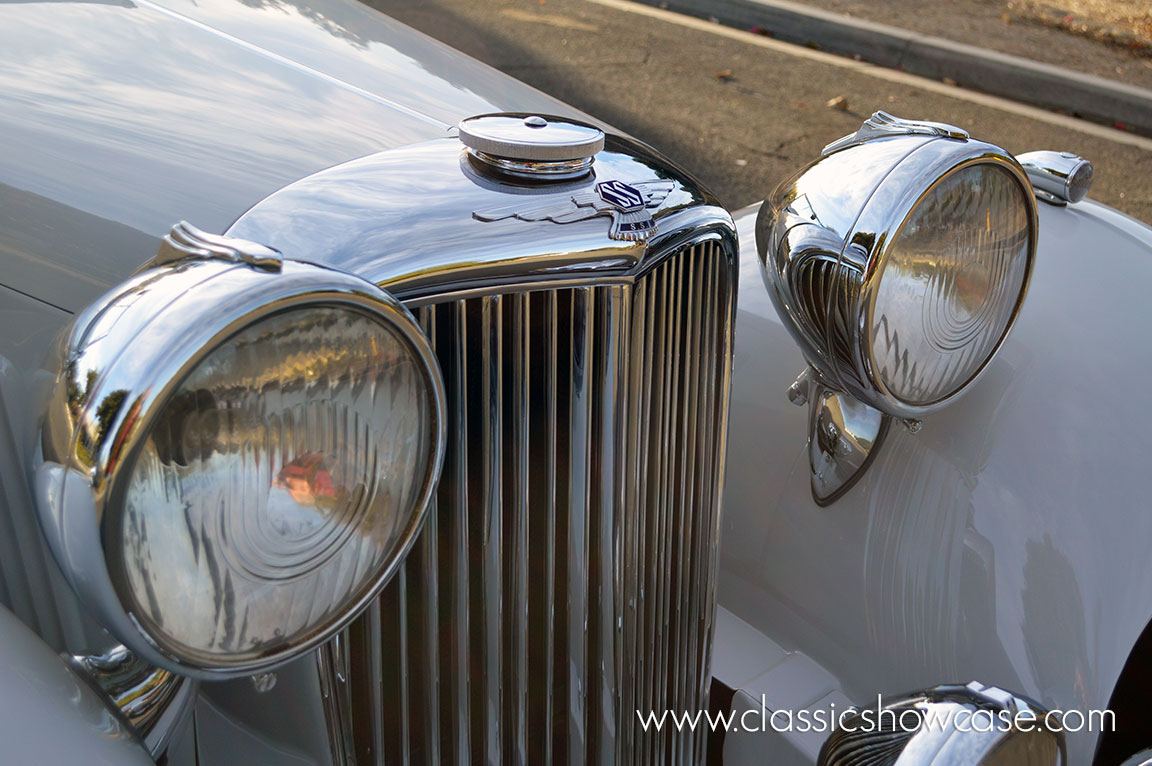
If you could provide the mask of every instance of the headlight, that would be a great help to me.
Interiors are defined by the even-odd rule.
[[[414,540],[435,483],[443,449],[441,378],[427,340],[404,308],[380,289],[351,275],[289,261],[275,272],[210,258],[171,263],[145,272],[119,289],[76,324],[45,430],[45,459],[38,476],[48,535],[74,585],[124,643],[144,657],[188,674],[215,677],[255,672],[293,657],[331,636],[377,594]],[[71,430],[63,449],[56,442]]]
[[[890,415],[914,419],[945,404],[969,387],[992,358],[1015,321],[1027,288],[1036,246],[1036,212],[1032,188],[1018,163],[1001,148],[970,139],[962,131],[929,123],[906,123],[877,114],[854,136],[830,145],[822,158],[781,187],[760,211],[757,238],[769,290],[779,312],[824,383]]]

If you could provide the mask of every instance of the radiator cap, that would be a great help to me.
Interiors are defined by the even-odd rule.
[[[603,131],[591,125],[560,117],[521,113],[502,113],[473,116],[459,123],[459,138],[473,156],[489,166],[516,176],[541,179],[565,179],[586,173],[592,164],[595,155],[603,149],[605,137]]]

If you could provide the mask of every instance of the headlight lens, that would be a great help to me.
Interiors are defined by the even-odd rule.
[[[210,665],[245,663],[300,643],[346,612],[377,581],[379,572],[411,534],[436,441],[432,427],[434,402],[422,368],[405,339],[372,316],[350,308],[310,307],[273,315],[247,327],[207,354],[164,406],[138,450],[124,494],[116,533],[123,576],[113,578],[152,638],[180,656]]]
[[[1020,184],[1009,172],[996,164],[969,165],[939,180],[908,215],[883,259],[868,319],[875,379],[894,397],[912,406],[927,406],[951,396],[971,380],[990,357],[1009,328],[1024,289],[1029,265],[1030,231],[1029,209]]]

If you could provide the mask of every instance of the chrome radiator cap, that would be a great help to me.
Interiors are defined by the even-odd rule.
[[[535,114],[500,113],[474,116],[461,121],[458,127],[459,140],[468,148],[469,154],[487,168],[518,178],[544,182],[570,179],[586,175],[591,167],[597,153],[603,150],[605,139],[603,131],[591,125],[560,117],[547,117]]]
[[[473,150],[498,157],[544,162],[573,160],[592,157],[604,148],[604,132],[594,126],[563,118],[508,113],[472,116],[459,122],[459,138],[463,144]]]

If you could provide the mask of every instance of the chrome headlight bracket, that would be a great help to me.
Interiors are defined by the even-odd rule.
[[[811,490],[814,501],[821,507],[831,505],[850,489],[871,463],[888,433],[892,418],[850,396],[827,385],[812,367],[804,370],[788,390],[790,401],[799,406],[809,405],[809,433],[808,448],[811,473]]]
[[[75,671],[103,694],[123,719],[137,735],[153,757],[159,757],[164,754],[173,740],[189,722],[199,687],[198,682],[142,661],[123,645],[116,645],[100,654],[70,657],[70,664]]]
[[[794,403],[810,403],[809,438],[813,498],[823,506],[842,496],[868,465],[893,418],[918,431],[921,418],[953,401],[979,377],[1007,337],[1024,300],[1035,256],[1037,216],[1031,181],[1017,160],[997,146],[971,139],[965,131],[938,123],[906,121],[878,112],[855,133],[827,146],[821,157],[783,185],[762,206],[757,223],[757,243],[766,286],[778,312],[811,366],[789,392]],[[899,251],[908,284],[923,285],[923,296],[903,296],[901,333],[886,323],[890,300],[880,294],[887,266]],[[944,244],[917,247],[909,256],[906,231],[935,231],[931,225],[912,226],[915,215],[932,206]],[[975,231],[983,247],[1009,254],[989,267],[984,250],[976,249],[970,258],[948,241],[954,227],[962,235]],[[976,268],[976,278],[957,287],[934,288],[957,263],[959,269]],[[920,332],[934,356],[920,364],[912,340]],[[971,316],[953,312],[960,289]],[[950,183],[963,189],[936,205]],[[932,289],[951,289],[948,306],[944,303]],[[946,371],[936,380],[923,371],[932,367]]]

